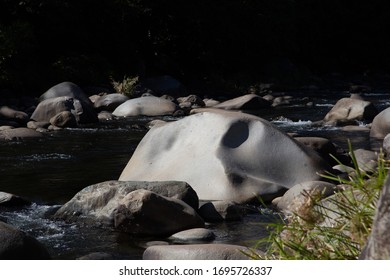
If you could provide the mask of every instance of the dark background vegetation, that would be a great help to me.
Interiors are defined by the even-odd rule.
[[[288,85],[304,85],[317,84],[325,86],[336,78],[357,83],[380,83],[390,80],[387,74],[390,70],[390,14],[385,1],[300,0],[75,0],[0,0],[0,93],[25,94],[41,93],[52,85],[67,80],[83,86],[90,85],[101,86],[110,84],[110,78],[120,80],[126,75],[144,77],[165,74],[173,76],[189,87],[228,85],[239,87],[257,83],[278,83]]]

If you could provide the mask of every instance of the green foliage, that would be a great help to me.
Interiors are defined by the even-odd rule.
[[[122,81],[118,82],[119,81],[114,81],[111,77],[111,81],[112,85],[117,93],[120,93],[127,96],[128,97],[132,97],[134,93],[134,89],[136,85],[137,85],[139,81],[139,77],[138,76],[132,77],[127,77],[125,76]]]
[[[266,258],[275,259],[296,259],[300,260],[315,259],[331,260],[336,259],[357,259],[370,234],[377,203],[389,169],[389,162],[385,160],[383,154],[379,152],[377,168],[368,172],[360,168],[350,145],[350,154],[355,170],[346,178],[330,174],[323,175],[323,177],[336,182],[342,189],[330,197],[323,199],[319,196],[315,197],[307,196],[307,203],[296,212],[284,218],[282,223],[269,224],[270,237],[265,240],[261,240],[259,244],[267,244]],[[254,253],[253,258],[265,258]]]

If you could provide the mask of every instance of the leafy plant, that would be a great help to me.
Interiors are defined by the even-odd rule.
[[[357,259],[370,234],[377,203],[389,168],[389,163],[384,157],[382,152],[378,153],[377,168],[368,172],[359,167],[358,163],[349,142],[350,155],[354,168],[347,178],[329,173],[321,176],[339,184],[341,190],[329,197],[324,199],[320,196],[315,197],[307,195],[307,203],[298,211],[283,218],[281,223],[276,223],[267,225],[270,230],[270,237],[260,241],[258,245],[266,243],[267,247],[265,257],[254,253],[252,257],[256,259],[297,259],[301,260],[312,259],[322,259],[326,260],[337,259]]]
[[[139,81],[139,77],[137,76],[133,77],[129,77],[125,76],[121,82],[115,81],[111,78],[111,82],[116,92],[120,93],[129,97],[132,97],[134,93],[134,89],[136,85],[137,85]]]

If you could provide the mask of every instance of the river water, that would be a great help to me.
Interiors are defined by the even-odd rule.
[[[34,203],[30,206],[22,209],[0,210],[0,218],[32,235],[45,244],[55,259],[74,259],[92,252],[108,252],[116,259],[140,259],[147,242],[152,241],[168,241],[163,239],[135,238],[119,232],[86,227],[55,221],[49,218],[60,206],[70,199],[80,190],[89,185],[109,180],[116,180],[127,163],[136,147],[146,131],[134,128],[134,124],[143,124],[151,120],[150,118],[136,118],[102,123],[94,127],[71,129],[53,132],[42,139],[10,142],[0,142],[0,191],[9,192],[27,198]],[[339,128],[313,126],[313,122],[321,120],[337,101],[349,94],[327,92],[322,94],[294,93],[294,101],[290,105],[265,111],[251,112],[270,121],[286,132],[294,132],[304,136],[313,136],[326,137],[343,148],[347,148],[347,139],[351,140],[354,148],[378,148],[378,143],[370,141],[367,131],[346,132]],[[259,239],[265,237],[268,233],[263,224],[277,219],[277,213],[267,209],[255,209],[251,209],[242,221],[206,225],[216,233],[216,243],[227,243],[251,246]],[[390,106],[390,92],[367,94],[366,99],[372,101],[379,111]],[[306,106],[307,101],[314,101],[314,106]],[[172,118],[164,118],[169,121],[176,120]],[[367,124],[361,123],[362,128]]]

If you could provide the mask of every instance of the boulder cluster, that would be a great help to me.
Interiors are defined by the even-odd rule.
[[[127,117],[148,116],[180,116],[177,121],[166,122],[158,119],[150,123],[149,130],[137,147],[117,181],[108,181],[89,186],[79,192],[55,213],[54,218],[72,222],[111,228],[133,235],[142,236],[162,236],[180,243],[200,243],[209,242],[215,238],[214,233],[204,228],[206,224],[241,219],[245,213],[243,204],[261,200],[265,203],[272,203],[278,210],[288,213],[299,211],[305,204],[309,194],[333,195],[340,187],[326,181],[319,175],[331,170],[346,174],[350,171],[337,166],[331,154],[341,162],[347,162],[346,158],[330,140],[317,137],[293,137],[283,132],[266,120],[241,111],[270,109],[288,104],[294,99],[289,96],[274,97],[269,94],[262,96],[252,93],[220,102],[213,99],[202,99],[195,95],[175,97],[165,95],[158,97],[148,92],[139,97],[130,98],[118,93],[87,96],[76,84],[65,82],[53,87],[40,96],[38,104],[24,111],[18,110],[7,105],[0,106],[0,141],[44,136],[46,131],[79,126]],[[362,121],[371,122],[370,137],[383,138],[390,133],[390,108],[379,113],[373,104],[356,96],[340,99],[317,125],[336,126],[355,125]],[[236,259],[247,258],[244,247],[225,244],[193,245],[160,245],[147,248],[143,259]],[[49,257],[34,240],[1,221],[0,228],[0,258],[18,258],[18,250],[31,250],[33,258]],[[358,150],[354,152],[361,166],[372,168],[377,157],[374,151]],[[7,207],[6,203],[22,201],[18,197],[3,193],[0,206]],[[22,249],[6,245],[15,243],[16,238]],[[177,87],[175,94],[181,91]]]

